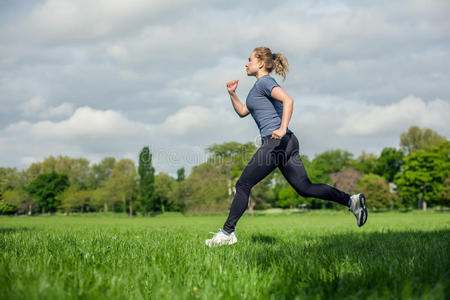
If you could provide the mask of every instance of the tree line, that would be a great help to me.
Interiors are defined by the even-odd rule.
[[[127,212],[130,216],[138,214],[148,216],[169,211],[179,211],[187,213],[211,213],[227,211],[234,197],[236,183],[240,175],[257,148],[253,143],[228,142],[209,146],[205,149],[208,154],[207,161],[193,167],[191,173],[185,179],[185,168],[178,169],[176,179],[163,172],[155,173],[149,148],[144,146],[139,155],[138,167],[131,158],[117,160],[113,157],[107,157],[92,167],[86,158],[71,158],[66,156],[50,157],[41,162],[32,163],[27,169],[21,170],[0,167],[0,214],[39,214],[44,213]],[[400,148],[385,147],[379,155],[364,152],[354,159],[351,152],[340,149],[331,149],[317,155],[312,159],[302,154],[302,160],[312,182],[328,183],[349,193],[363,192],[369,201],[367,205],[371,210],[404,209],[450,206],[450,144],[446,138],[431,130],[413,126],[400,136]],[[279,169],[275,170],[252,188],[249,201],[249,210],[276,207],[287,208],[299,207],[313,209],[346,209],[334,203],[312,198],[303,198],[286,182]]]

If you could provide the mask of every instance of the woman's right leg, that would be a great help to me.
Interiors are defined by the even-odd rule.
[[[245,211],[248,206],[249,195],[251,188],[273,171],[277,166],[276,158],[273,153],[275,147],[280,144],[280,140],[272,139],[267,139],[263,141],[263,145],[257,150],[245,168],[242,173],[236,184],[236,193],[233,200],[228,217],[223,227],[223,231],[226,233],[234,232],[236,224]]]

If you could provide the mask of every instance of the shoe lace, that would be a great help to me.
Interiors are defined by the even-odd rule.
[[[210,233],[215,235],[212,237],[213,242],[214,241],[219,241],[220,239],[219,237],[221,232],[223,231],[220,229],[219,228],[218,232],[210,232]]]

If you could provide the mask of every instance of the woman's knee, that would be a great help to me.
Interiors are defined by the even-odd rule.
[[[241,178],[239,178],[235,185],[236,189],[236,190],[240,189],[248,191],[250,191],[253,186],[253,184]]]
[[[305,197],[312,197],[313,195],[312,191],[311,190],[312,184],[309,180],[294,184],[293,186],[296,191],[300,196]]]

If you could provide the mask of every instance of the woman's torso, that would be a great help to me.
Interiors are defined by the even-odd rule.
[[[273,131],[279,129],[281,125],[283,106],[282,102],[272,97],[271,94],[272,88],[278,85],[274,78],[269,75],[266,75],[258,78],[251,90],[250,90],[246,100],[246,105],[249,110],[259,129],[261,136],[271,135]],[[288,127],[286,131],[288,133],[293,133]]]

